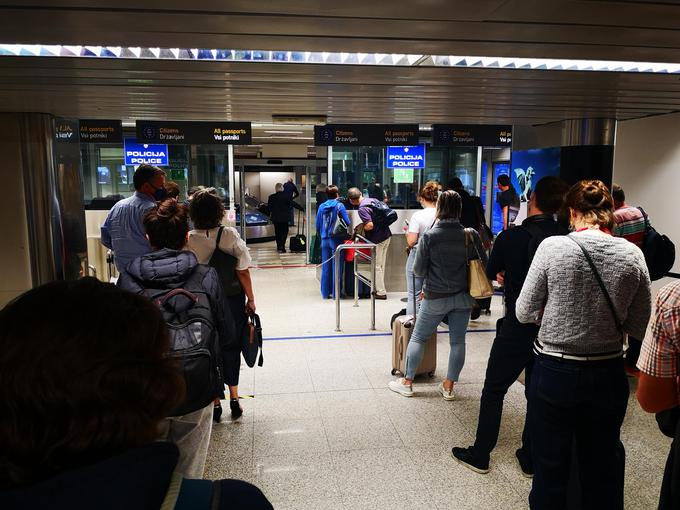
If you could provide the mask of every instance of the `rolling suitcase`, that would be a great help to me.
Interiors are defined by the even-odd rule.
[[[307,246],[306,240],[306,236],[301,233],[301,226],[300,215],[301,211],[298,212],[297,230],[297,234],[291,237],[289,241],[289,252],[300,253],[306,252]]]
[[[415,324],[416,316],[406,315],[400,315],[395,317],[392,326],[392,375],[400,374],[405,375],[406,356],[406,352]],[[430,377],[433,377],[436,369],[437,334],[436,330],[426,344],[424,357],[416,371],[416,375],[426,374]],[[415,281],[413,287],[415,290]]]

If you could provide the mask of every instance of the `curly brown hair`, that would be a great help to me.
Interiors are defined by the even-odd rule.
[[[436,204],[439,194],[439,184],[434,181],[427,181],[423,186],[419,192],[419,196],[423,199],[429,202]]]
[[[217,194],[214,188],[206,188],[195,193],[193,196],[189,206],[189,214],[195,229],[204,230],[209,230],[218,227],[221,223],[223,219],[225,211],[225,207],[222,201]]]
[[[159,309],[148,300],[92,278],[84,278],[77,281],[50,283],[27,292],[0,311],[0,449],[0,490],[37,483],[64,471],[91,464],[157,439],[159,423],[183,397],[184,385],[173,363],[165,355],[169,348],[168,330]]]
[[[173,199],[166,199],[155,208],[153,208],[147,212],[143,219],[143,224],[151,246],[155,249],[160,249],[167,248],[176,250],[180,250],[186,245],[188,230],[188,217],[186,208],[187,207]]]
[[[613,199],[606,185],[601,180],[581,180],[572,186],[566,196],[565,202],[567,207],[579,212],[583,215],[585,221],[589,223],[593,223],[610,230],[614,229],[614,206]]]

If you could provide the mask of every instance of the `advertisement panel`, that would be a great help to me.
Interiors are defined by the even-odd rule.
[[[560,172],[560,159],[561,149],[558,147],[534,149],[522,151],[514,151],[512,154],[512,172],[510,176],[512,184],[520,198],[521,203],[529,200],[531,193],[535,188],[536,183],[542,178],[546,176],[559,176]]]

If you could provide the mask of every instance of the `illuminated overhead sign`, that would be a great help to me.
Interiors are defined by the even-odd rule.
[[[136,137],[138,141],[153,143],[186,144],[246,145],[251,144],[252,136],[251,122],[189,121],[151,121],[137,120],[136,125]]]
[[[125,139],[124,149],[125,165],[131,165],[150,164],[156,166],[168,166],[168,146],[164,144],[148,144],[138,143],[132,139]]]
[[[386,163],[386,167],[394,169],[401,168],[421,169],[425,168],[425,145],[417,145],[415,146],[387,146]]]
[[[78,130],[78,120],[61,118],[55,118],[55,141],[59,143],[79,143]]]
[[[512,125],[468,125],[446,124],[434,124],[432,127],[434,146],[457,146],[506,147],[512,147]]]
[[[123,143],[122,125],[120,120],[103,120],[99,119],[87,120],[80,119],[79,123],[80,141],[84,143]]]
[[[380,146],[403,145],[417,145],[419,136],[419,124],[328,124],[314,127],[314,146]]]

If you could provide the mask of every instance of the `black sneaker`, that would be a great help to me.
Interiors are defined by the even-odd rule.
[[[235,420],[241,417],[243,413],[243,411],[241,407],[237,398],[233,398],[231,399],[230,400],[230,404],[231,414],[232,420]]]
[[[515,453],[516,458],[521,471],[523,476],[527,478],[533,478],[534,474],[533,465],[531,459],[524,450],[520,448]]]
[[[452,450],[452,455],[454,459],[464,466],[479,474],[487,474],[489,471],[489,458],[483,459],[476,453],[473,447],[464,448],[454,447]]]

